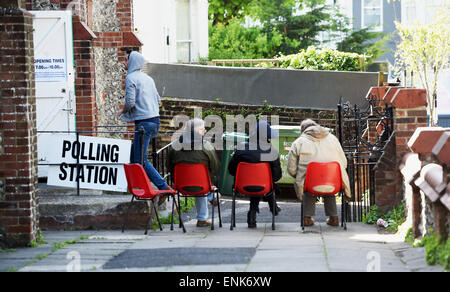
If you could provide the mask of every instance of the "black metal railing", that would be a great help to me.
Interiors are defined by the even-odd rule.
[[[170,186],[173,186],[173,176],[170,172],[166,165],[167,165],[168,154],[170,150],[173,143],[173,142],[165,146],[160,149],[157,149],[157,143],[156,139],[152,139],[152,149],[150,154],[149,154],[153,165],[158,172]]]
[[[347,205],[349,217],[347,219],[354,222],[362,221],[363,217],[375,203],[375,173],[374,168],[384,152],[385,146],[389,140],[393,132],[393,112],[392,107],[383,104],[372,95],[368,100],[369,103],[367,107],[362,109],[356,105],[353,106],[347,103],[340,102],[338,106],[338,128],[339,138],[348,162],[347,170],[349,177],[352,196],[351,202]]]

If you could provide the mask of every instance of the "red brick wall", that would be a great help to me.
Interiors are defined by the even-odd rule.
[[[0,157],[0,227],[6,234],[7,239],[3,238],[7,246],[25,246],[37,238],[38,228],[38,202],[36,119],[36,104],[34,84],[33,39],[32,16],[25,11],[17,8],[13,9],[6,9],[0,8],[0,134],[1,138]]]

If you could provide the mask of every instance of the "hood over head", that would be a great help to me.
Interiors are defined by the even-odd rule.
[[[128,74],[129,74],[133,72],[144,68],[146,63],[146,62],[145,58],[138,52],[134,51],[129,55],[128,66]]]
[[[326,137],[330,133],[330,129],[322,127],[314,121],[310,119],[306,119],[301,123],[301,127],[302,135],[305,135],[315,139],[322,139]]]
[[[316,126],[311,126],[306,129],[302,134],[316,139],[322,139],[326,137],[330,134],[330,129],[318,125]]]

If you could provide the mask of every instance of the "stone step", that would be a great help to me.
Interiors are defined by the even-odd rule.
[[[119,193],[85,190],[80,190],[80,195],[77,195],[77,191],[73,189],[59,188],[50,187],[45,184],[39,184],[40,193],[39,206],[39,216],[40,228],[43,230],[96,230],[105,229],[114,230],[121,229],[125,218],[125,215],[131,200],[131,195]],[[127,229],[144,229],[149,217],[150,204],[146,201],[134,201],[128,219]]]

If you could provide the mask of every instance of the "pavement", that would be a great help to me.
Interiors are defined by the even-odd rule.
[[[223,227],[219,229],[217,217],[215,230],[196,227],[195,211],[184,215],[187,233],[183,233],[177,224],[172,232],[169,225],[164,225],[164,230],[149,231],[149,235],[144,235],[144,230],[127,230],[123,233],[116,230],[64,231],[46,231],[42,234],[46,242],[34,248],[24,248],[0,252],[0,271],[21,272],[42,272],[89,271],[114,272],[118,271],[173,272],[361,272],[371,271],[392,272],[414,272],[443,271],[442,266],[430,266],[426,264],[424,248],[412,248],[400,235],[388,234],[380,234],[374,226],[361,223],[348,223],[348,230],[326,225],[322,206],[318,204],[317,209],[316,224],[301,231],[299,220],[300,205],[296,202],[280,202],[282,211],[276,218],[276,230],[271,230],[271,217],[266,203],[261,202],[257,229],[248,229],[246,223],[247,201],[239,200],[237,204],[237,227],[230,231],[230,199],[224,199],[221,206],[222,210]]]

